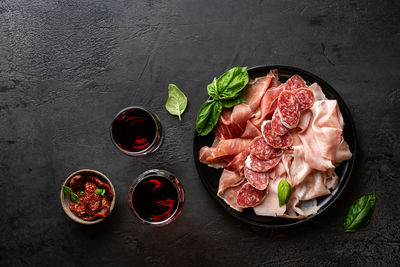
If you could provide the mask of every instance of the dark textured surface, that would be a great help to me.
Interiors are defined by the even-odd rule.
[[[0,5],[0,187],[1,217],[0,264],[6,266],[49,265],[53,266],[146,265],[151,266],[206,265],[225,266],[234,265],[255,266],[280,265],[398,265],[400,261],[399,197],[400,85],[400,5],[395,1],[148,1],[1,0]],[[297,66],[316,74],[332,85],[341,95],[351,110],[358,131],[359,153],[356,169],[345,192],[335,204],[319,218],[296,228],[271,230],[250,226],[236,220],[218,206],[206,192],[197,175],[192,156],[193,127],[196,113],[206,95],[205,85],[215,76],[235,65],[253,65],[276,64]],[[186,201],[183,212],[177,221],[163,228],[152,228],[140,224],[132,215],[127,204],[127,191],[134,177],[143,171],[155,167],[167,168],[177,174],[185,187]],[[111,217],[102,223],[92,226],[78,225],[66,217],[59,203],[60,185],[67,175],[81,168],[94,168],[108,175],[116,188],[117,202]],[[120,109],[133,104],[145,105],[157,113],[166,129],[165,143],[157,153],[143,158],[127,157],[113,147],[109,134],[109,126],[113,117]],[[356,234],[345,234],[342,226],[344,210],[356,197],[376,189],[377,203],[371,225]],[[167,97],[167,83],[176,83],[188,96],[189,104],[182,121],[169,115],[163,107]]]

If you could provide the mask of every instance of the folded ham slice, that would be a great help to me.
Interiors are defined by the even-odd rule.
[[[261,101],[260,108],[256,110],[254,115],[251,120],[253,124],[260,128],[263,121],[271,117],[273,114],[277,106],[277,100],[279,96],[279,94],[283,91],[284,87],[284,85],[283,84],[278,87],[268,89],[264,95]]]
[[[338,162],[336,158],[337,151],[341,148],[340,152],[338,155],[340,160],[346,160],[350,158],[351,154],[346,145],[342,141],[342,118],[336,100],[322,100],[314,103],[314,104],[310,109],[312,116],[302,116],[302,120],[310,119],[309,123],[303,121],[299,124],[304,125],[308,124],[308,127],[298,134],[299,139],[304,146],[305,151],[304,156],[305,160],[312,169],[323,171],[335,168],[334,163]]]
[[[234,139],[220,140],[215,147],[205,147],[207,146],[201,148],[199,157],[200,161],[204,163],[213,165],[213,162],[219,162],[220,159],[226,156],[235,156],[243,152],[249,151],[248,148],[252,139],[246,139],[236,138]]]
[[[247,123],[252,113],[250,106],[245,103],[234,106],[233,109],[223,109],[217,124],[214,129],[215,135],[220,139],[226,139],[239,138],[244,133],[246,129]]]
[[[224,170],[220,178],[218,191],[217,195],[221,198],[232,208],[236,210],[241,211],[244,209],[238,205],[237,200],[237,196],[238,192],[241,188],[243,183],[244,183],[245,179],[239,175],[237,173],[226,170]]]

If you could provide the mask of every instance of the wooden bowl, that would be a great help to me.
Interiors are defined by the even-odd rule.
[[[109,185],[113,193],[113,198],[111,202],[110,210],[108,214],[105,218],[101,218],[91,221],[86,221],[76,215],[69,209],[69,205],[71,201],[70,196],[68,195],[64,192],[62,186],[61,189],[60,196],[61,204],[65,212],[69,218],[76,222],[81,224],[85,224],[89,225],[98,223],[102,221],[108,217],[111,213],[114,207],[116,198],[116,195],[114,187],[110,180],[103,174],[95,170],[89,169],[83,169],[75,172],[69,175],[62,185],[67,186],[69,186],[70,181],[72,177],[78,174],[86,175],[90,175],[98,177],[101,180]]]

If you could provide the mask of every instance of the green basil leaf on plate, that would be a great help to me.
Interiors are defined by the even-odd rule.
[[[198,134],[198,135],[202,136],[206,135],[211,132],[214,127],[218,121],[219,117],[220,114],[222,110],[222,106],[220,102],[215,100],[207,100],[201,107],[198,113],[196,121],[196,130]]]
[[[181,116],[185,110],[187,106],[187,98],[183,92],[175,85],[173,84],[169,84],[168,87],[168,91],[169,93],[167,101],[165,105],[166,108],[168,112],[172,115],[178,116],[180,121],[181,120]]]
[[[62,188],[63,186],[63,191],[70,196],[71,200],[74,202],[79,204],[79,197],[74,193],[70,187],[66,186],[63,185]]]
[[[216,81],[217,89],[221,99],[231,99],[237,97],[238,93],[246,86],[249,80],[248,72],[247,71],[247,67],[234,67],[220,76]]]
[[[368,225],[372,216],[375,204],[376,197],[375,196],[375,192],[367,194],[354,201],[352,205],[347,209],[345,213],[344,222],[345,232],[355,232]]]
[[[211,84],[207,85],[207,91],[209,96],[216,100],[219,100],[220,96],[217,89],[217,81],[215,77],[213,81]]]
[[[279,182],[278,187],[278,192],[279,206],[281,206],[287,203],[290,197],[291,193],[291,186],[289,182],[285,179],[283,179]]]
[[[241,94],[239,92],[239,94],[236,98],[232,99],[221,99],[220,101],[223,107],[226,108],[230,108],[238,104],[242,103],[246,101],[245,97]]]
[[[94,193],[99,195],[104,196],[105,192],[105,189],[101,189],[99,188],[95,190]]]

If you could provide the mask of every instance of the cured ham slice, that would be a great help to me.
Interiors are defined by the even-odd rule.
[[[267,188],[269,182],[269,178],[267,173],[263,172],[256,172],[248,168],[244,168],[244,175],[248,182],[255,188],[259,190],[263,190]]]
[[[264,138],[266,142],[270,145],[275,148],[284,148],[288,147],[293,144],[293,139],[290,133],[281,136],[276,134],[272,129],[272,124],[271,120],[267,120],[269,121],[264,121],[261,127],[261,131]]]
[[[300,105],[300,109],[301,111],[305,110],[309,108],[313,105],[314,101],[314,95],[312,91],[308,89],[304,88],[300,88],[293,91]]]
[[[282,157],[278,157],[267,160],[261,160],[256,157],[252,154],[250,154],[247,158],[245,162],[246,167],[254,171],[259,172],[266,172],[275,167],[279,162],[281,158]]]
[[[327,100],[326,96],[325,95],[322,91],[321,87],[316,83],[314,83],[307,88],[313,92],[315,101],[326,100]]]
[[[300,105],[294,93],[293,93],[289,91],[284,91],[279,95],[278,102],[278,109],[282,124],[286,127],[290,129],[294,128],[298,125],[300,117]]]
[[[245,161],[249,153],[248,151],[243,151],[234,157],[225,167],[226,171],[227,170],[233,171],[242,175],[243,175],[243,169],[245,165]]]
[[[265,191],[262,191],[255,188],[250,184],[249,183],[245,183],[238,192],[237,201],[237,203],[239,206],[244,208],[257,206],[257,205],[261,203],[265,195]]]
[[[290,91],[292,91],[299,88],[306,87],[306,83],[305,82],[301,77],[297,75],[294,75],[290,78],[289,78],[285,84],[285,90]]]
[[[275,148],[267,144],[267,143],[262,136],[261,136],[254,138],[250,144],[249,149],[252,154],[258,158],[262,160],[267,160],[269,159],[278,157],[282,154],[282,150],[280,149]]]
[[[228,188],[235,187],[241,184],[245,179],[241,176],[235,172],[231,171],[225,169],[222,173],[221,178],[220,176],[218,191],[218,195],[222,195]]]
[[[261,132],[251,121],[247,121],[247,124],[244,132],[241,136],[241,138],[253,138],[259,136],[261,136]]]
[[[311,167],[306,163],[304,156],[304,147],[302,146],[293,146],[293,154],[292,161],[290,164],[289,173],[291,180],[291,182],[292,186],[296,186],[302,182],[303,182],[306,177],[313,171]]]
[[[271,82],[274,77],[274,75],[271,71],[267,76],[261,77],[256,79],[254,83],[247,86],[243,91],[246,101],[245,103],[248,104],[251,109],[251,110],[255,111],[260,105],[261,100],[267,90],[270,86]]]
[[[273,77],[273,79],[272,79],[270,87],[277,87],[281,85],[281,82],[279,82],[278,71],[277,69],[273,69],[275,70],[271,70],[268,75],[272,75]]]
[[[280,94],[283,90],[284,89],[284,85],[283,84],[278,87],[268,89],[264,95],[261,101],[260,108],[256,113],[257,115],[253,118],[251,120],[256,127],[260,127],[262,123],[265,119],[270,118],[275,110],[277,106],[277,100]]]
[[[287,133],[288,133],[288,128],[283,125],[281,119],[280,114],[278,109],[276,109],[272,117],[272,123],[271,121],[272,130],[278,135],[283,135]]]
[[[254,206],[254,211],[257,215],[264,216],[281,216],[285,213],[286,209],[286,205],[281,206],[280,208],[279,204],[278,193],[278,185],[281,180],[281,178],[274,180],[270,181],[265,198],[262,203],[255,207]]]
[[[218,144],[215,148],[203,147],[200,151],[200,159],[202,159],[202,162],[208,164],[212,163],[214,161],[219,158],[232,155],[236,155],[244,151],[248,151],[248,148],[252,140],[253,139],[245,139],[238,138],[234,139],[220,140]],[[204,155],[201,153],[207,153],[207,157]]]
[[[247,125],[247,121],[248,121],[252,113],[250,106],[245,103],[234,106],[233,109],[223,109],[217,124],[214,129],[215,135],[220,139],[226,139],[239,138],[245,131]]]
[[[310,110],[313,113],[307,129],[300,133],[298,135],[305,150],[305,160],[311,168],[322,171],[335,168],[333,162],[336,162],[336,154],[341,144],[342,138],[341,115],[338,111],[337,100],[324,100],[320,101],[317,101]],[[343,152],[340,154],[345,155],[344,159],[351,155],[351,154],[347,147],[342,143]]]
[[[325,183],[325,181],[327,173],[325,172],[318,171],[314,170],[311,174],[306,177],[302,183],[295,187],[295,191],[293,192],[293,196],[298,199],[301,200],[309,200],[322,196],[330,194],[330,192]]]
[[[350,151],[349,147],[347,143],[342,136],[338,147],[338,148],[336,152],[335,159],[333,163],[336,164],[346,160],[348,160],[352,157],[352,153]]]
[[[241,188],[243,183],[233,187],[231,187],[226,190],[222,193],[218,193],[218,196],[224,200],[230,207],[240,212],[243,210],[243,207],[239,206],[238,201],[237,203],[238,197],[238,193]]]

